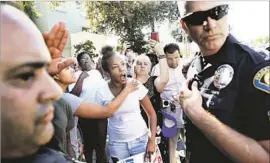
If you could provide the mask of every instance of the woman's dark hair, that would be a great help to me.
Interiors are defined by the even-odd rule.
[[[101,52],[102,56],[103,54],[101,62],[102,67],[105,72],[109,72],[109,70],[108,65],[109,65],[108,61],[114,54],[115,56],[115,52],[113,51],[113,47],[109,46],[104,46],[103,48],[102,46]]]

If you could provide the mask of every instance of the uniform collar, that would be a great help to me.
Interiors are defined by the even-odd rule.
[[[216,54],[209,56],[204,57],[204,58],[207,63],[220,65],[223,64],[228,64],[235,65],[235,56],[236,50],[234,45],[240,43],[230,34],[229,34],[225,42],[221,48]]]

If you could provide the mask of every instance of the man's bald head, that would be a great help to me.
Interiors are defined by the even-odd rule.
[[[35,25],[28,17],[25,13],[22,12],[22,10],[19,5],[16,4],[12,2],[9,3],[7,2],[4,3],[2,2],[0,3],[1,11],[0,9],[1,21],[1,27],[10,27],[11,25],[25,28],[28,28],[32,30],[38,31],[39,34],[40,32]]]
[[[49,58],[50,58],[48,50],[44,41],[41,33],[34,23],[28,18],[28,16],[21,11],[14,7],[10,5],[6,4],[1,4],[0,17],[1,15],[1,26],[0,33],[1,43],[0,41],[2,58],[8,56],[10,52],[11,53],[12,53],[16,50],[22,51],[27,49],[31,51],[34,51],[40,48],[39,51],[42,49],[46,54]],[[22,56],[23,55],[18,55],[18,57]],[[35,43],[33,46],[33,42]],[[1,41],[4,40],[6,41]]]
[[[1,3],[0,14],[1,23],[0,34],[0,52],[1,56],[0,69],[0,78],[1,114],[1,130],[3,131],[1,137],[1,158],[10,158],[21,157],[35,153],[41,145],[46,144],[52,137],[54,129],[51,121],[53,117],[53,107],[52,102],[60,98],[62,92],[60,88],[48,73],[47,66],[51,60],[50,54],[42,36],[40,32],[33,22],[21,11],[10,5]]]

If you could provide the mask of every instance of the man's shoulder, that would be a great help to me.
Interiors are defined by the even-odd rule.
[[[42,163],[74,163],[72,160],[63,154],[58,152],[58,151],[45,147],[43,147],[39,149],[37,153],[30,156],[22,157],[24,158],[8,159],[1,159],[1,162],[6,163]]]
[[[240,68],[242,63],[244,67],[252,67],[267,59],[261,53],[257,51],[253,48],[243,42],[238,41],[235,37],[230,34],[227,39],[223,47],[224,47],[223,50],[225,52],[226,56],[224,59],[234,64],[239,65],[240,63]]]
[[[261,64],[256,65],[251,73],[252,87],[253,87],[258,91],[262,93],[268,93],[266,94],[270,95],[270,77],[269,79],[270,73],[270,60],[267,60],[260,63]]]
[[[73,161],[69,158],[63,154],[55,150],[48,148],[43,148],[39,150],[37,154],[35,159],[34,159],[33,163],[73,163]]]
[[[246,60],[250,60],[254,65],[257,65],[266,60],[267,60],[267,57],[264,57],[267,55],[263,55],[258,51],[257,51],[253,48],[245,44],[241,43],[236,43],[238,44],[235,44],[237,54],[246,59]]]

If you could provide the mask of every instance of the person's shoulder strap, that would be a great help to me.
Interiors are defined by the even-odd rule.
[[[209,66],[205,68],[200,72],[199,73],[194,75],[194,76],[191,80],[188,85],[188,87],[191,91],[191,87],[194,81],[195,83],[195,80],[198,84],[199,89],[204,84],[204,80],[212,76],[213,76],[213,75],[215,72],[217,68],[217,65],[209,65]],[[201,66],[204,67],[208,64],[203,60],[203,57],[199,58],[201,59]]]

